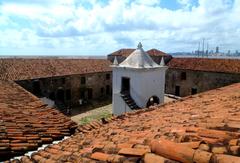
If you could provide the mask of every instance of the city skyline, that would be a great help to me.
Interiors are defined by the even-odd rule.
[[[190,52],[198,49],[198,42],[205,38],[209,45],[209,50],[214,50],[218,45],[221,51],[227,53],[228,51],[235,52],[240,46],[239,40],[240,34],[240,19],[238,15],[240,14],[240,0],[214,0],[210,1],[206,0],[124,0],[120,1],[114,0],[110,1],[106,0],[101,1],[91,0],[37,0],[33,1],[27,0],[2,0],[0,4],[0,55],[106,55],[120,48],[135,48],[139,41],[143,42],[145,49],[155,48],[167,52]]]

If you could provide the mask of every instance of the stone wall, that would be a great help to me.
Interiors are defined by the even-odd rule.
[[[176,69],[169,68],[167,71],[166,75],[166,79],[165,92],[168,94],[172,94],[182,96],[180,97],[186,96],[197,93],[203,92],[209,90],[214,89],[235,83],[240,82],[240,74],[222,73],[213,72],[197,71],[188,70]],[[179,87],[179,94],[177,94],[176,89],[178,89]]]
[[[79,105],[79,101],[81,98],[84,102],[88,102],[92,100],[105,99],[103,98],[111,97],[112,89],[112,72],[103,72],[99,73],[95,73],[79,75],[72,75],[55,77],[27,80],[15,81],[20,85],[27,90],[39,97],[45,97],[49,98],[53,100],[63,102],[66,106],[70,105],[74,106]]]
[[[47,97],[56,100],[58,92],[64,92],[64,102],[68,105],[72,105],[74,106],[79,105],[79,99],[83,99],[86,103],[92,100],[100,100],[111,96],[112,92],[112,72],[103,72],[99,73],[96,73],[80,75],[74,75],[45,78],[27,80],[15,81],[27,90],[31,92],[39,97]],[[180,90],[179,92],[179,96],[187,96],[193,93],[198,93],[217,88],[221,87],[235,83],[240,82],[240,74],[221,73],[200,71],[185,70],[169,68],[166,73],[165,93],[170,94],[176,94],[176,86],[179,86]],[[86,82],[85,84],[81,84],[81,77],[85,77]],[[181,74],[186,72],[186,79],[181,79]],[[106,79],[106,74],[110,74],[110,78]],[[92,89],[92,97],[90,100],[89,98]],[[39,82],[39,90],[36,88]],[[70,99],[66,97],[70,94]]]

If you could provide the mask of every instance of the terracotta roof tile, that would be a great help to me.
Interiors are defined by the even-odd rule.
[[[169,68],[179,69],[194,70],[198,71],[215,72],[235,73],[240,73],[240,59],[219,59],[201,58],[173,58],[168,64]]]
[[[91,157],[93,159],[104,161],[107,161],[110,156],[111,155],[103,153],[97,152],[96,152],[92,154]]]
[[[0,79],[5,80],[21,80],[41,78],[56,76],[62,76],[76,74],[83,74],[101,72],[111,71],[110,66],[110,61],[103,59],[0,59]]]
[[[146,52],[151,56],[166,56],[169,54],[165,54],[167,53],[161,51],[157,49],[151,49]]]
[[[170,103],[152,107],[149,109],[144,109],[129,113],[110,119],[104,120],[104,124],[99,124],[98,129],[92,125],[80,126],[78,132],[56,145],[52,145],[38,152],[31,157],[31,161],[44,161],[48,160],[78,162],[114,162],[138,162],[142,161],[149,162],[153,160],[173,162],[208,162],[212,161],[219,162],[239,162],[240,132],[235,129],[239,126],[234,124],[234,128],[228,127],[226,124],[233,122],[238,124],[240,116],[240,83],[188,97],[178,101],[170,102]],[[209,127],[208,122],[213,117],[212,121],[216,124]],[[154,145],[150,144],[155,141]]]
[[[136,49],[122,49],[118,50],[108,55],[111,56],[122,56],[127,57]],[[169,56],[169,55],[157,49],[151,49],[146,52],[151,56]]]
[[[70,135],[70,134],[77,125],[61,113],[54,109],[46,107],[39,99],[23,89],[12,81],[0,81],[0,160],[4,160],[17,155],[25,153],[27,151],[36,149],[43,144],[52,142],[53,140],[61,138],[66,135]],[[27,158],[24,158],[25,161]]]
[[[135,49],[122,49],[118,50],[108,55],[111,56],[122,56],[126,57],[130,55]]]
[[[123,148],[117,153],[120,154],[124,155],[137,156],[143,156],[144,154],[150,152],[146,149],[142,149],[134,148]]]

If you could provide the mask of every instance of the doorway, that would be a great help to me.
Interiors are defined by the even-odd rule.
[[[92,88],[88,88],[88,98],[89,100],[93,98],[93,89]]]
[[[121,86],[121,93],[130,93],[130,78],[124,77],[122,77],[122,79],[121,83],[122,81]]]
[[[106,88],[106,95],[110,95],[111,94],[110,91],[110,85],[107,85]]]
[[[59,89],[58,88],[57,93],[56,97],[57,95],[57,100],[63,102],[64,104],[64,94],[65,94],[63,89]]]
[[[66,100],[70,101],[71,99],[71,91],[72,90],[68,89],[66,91]]]
[[[160,102],[159,98],[157,96],[153,96],[151,97],[150,97],[146,105],[146,107],[148,107],[159,104]]]
[[[193,95],[197,94],[197,88],[192,88],[191,91],[191,95]]]
[[[180,96],[180,86],[175,86],[175,96]]]

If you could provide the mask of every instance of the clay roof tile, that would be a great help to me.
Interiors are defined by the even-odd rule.
[[[194,70],[198,71],[213,72],[234,73],[240,74],[240,59],[221,59],[203,58],[173,58],[168,64],[169,68],[178,69]]]
[[[44,59],[15,59],[11,58],[13,59],[0,59],[0,79],[5,80],[23,80],[40,78],[44,78],[58,76],[64,76],[76,74],[84,74],[102,72],[106,72],[111,71],[110,67],[110,61],[103,59],[58,59],[54,58]]]
[[[32,156],[31,159],[55,159],[56,162],[62,159],[67,161],[94,162],[98,161],[103,162],[112,161],[119,162],[128,161],[135,162],[145,160],[145,162],[155,160],[170,161],[174,160],[180,162],[207,162],[211,161],[228,162],[239,162],[238,152],[240,143],[239,142],[240,136],[238,131],[234,128],[230,128],[226,125],[233,121],[235,128],[239,122],[236,118],[240,115],[231,113],[239,109],[240,103],[239,99],[240,95],[240,83],[214,90],[184,98],[179,101],[171,102],[165,105],[157,106],[150,110],[146,109],[133,113],[126,114],[109,119],[107,123],[101,123],[97,128],[95,123],[80,127],[79,131],[69,138],[55,145],[47,147],[43,151],[54,156],[50,158],[46,158],[45,155],[41,155],[37,152],[40,157]],[[213,122],[217,125],[209,127],[209,123],[206,119],[211,119],[213,116]],[[194,114],[205,118],[192,118]],[[64,155],[64,152],[70,152],[72,155]],[[11,121],[9,126],[14,126]]]
[[[70,128],[76,124],[61,113],[45,106],[39,99],[20,87],[12,81],[0,81],[0,113],[1,117],[0,130],[0,151],[5,151],[9,153],[7,156],[4,152],[0,152],[0,160],[9,158],[15,155],[23,153],[27,151],[37,149],[41,144],[46,143],[50,143],[54,140],[65,135],[69,135],[71,131]],[[55,112],[57,114],[51,114],[51,112]],[[35,155],[36,159],[39,158]]]

